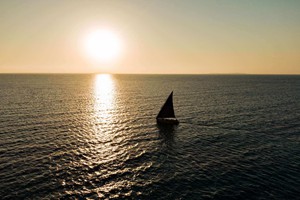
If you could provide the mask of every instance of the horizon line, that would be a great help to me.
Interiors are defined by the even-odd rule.
[[[61,72],[15,72],[17,73],[11,72],[0,72],[0,75],[44,75],[68,75],[83,75],[102,74],[121,75],[276,75],[300,75],[300,73],[293,74],[287,73],[276,73],[272,74],[264,73],[113,73],[101,72],[97,73],[93,72],[88,73],[74,72],[67,73]]]

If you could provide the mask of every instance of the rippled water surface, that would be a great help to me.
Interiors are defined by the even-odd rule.
[[[201,76],[157,75],[0,75],[0,195],[2,199],[42,199],[99,198],[162,199],[299,199],[300,176],[300,76],[217,76],[213,75]],[[155,118],[160,108],[172,90],[174,91],[174,101],[175,113],[181,123],[176,127],[158,127]]]

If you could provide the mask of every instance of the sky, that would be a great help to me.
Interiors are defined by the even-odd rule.
[[[300,0],[218,0],[150,0],[114,0],[110,1],[90,0],[85,1],[73,0],[26,0],[1,0],[0,5],[0,73],[109,73],[150,74],[229,74],[243,73],[250,74],[300,74]],[[110,30],[117,35],[122,42],[122,51],[119,56],[109,63],[96,62],[87,57],[84,48],[84,39],[91,31],[102,28]]]

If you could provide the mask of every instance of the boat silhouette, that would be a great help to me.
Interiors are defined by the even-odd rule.
[[[158,124],[172,124],[176,125],[180,123],[179,122],[175,116],[175,114],[173,106],[173,90],[162,107],[156,118]]]

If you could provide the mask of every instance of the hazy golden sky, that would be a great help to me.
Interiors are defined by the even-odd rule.
[[[200,73],[242,73],[275,74],[300,74],[300,1],[296,0],[221,0],[217,1],[209,0],[205,1],[197,0],[139,0],[99,1],[53,0],[29,1],[1,0],[0,5],[0,73],[89,73],[100,72],[123,73],[182,73],[187,74]],[[83,48],[84,37],[93,29],[104,27],[118,34],[123,43],[123,52],[113,63],[97,63],[93,62],[85,56]]]

